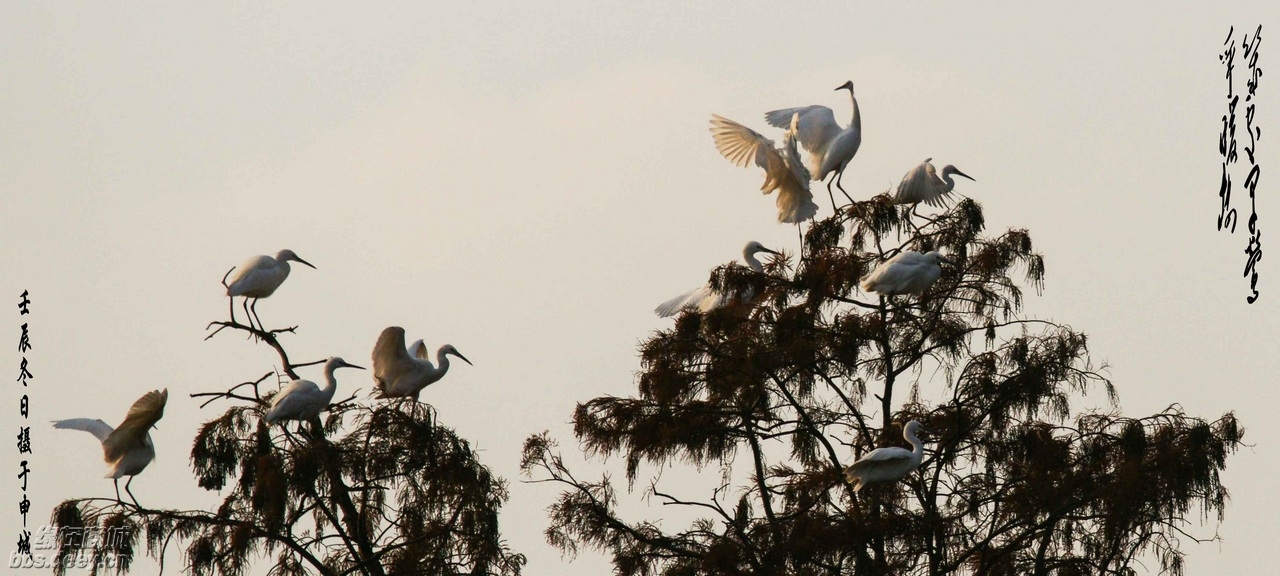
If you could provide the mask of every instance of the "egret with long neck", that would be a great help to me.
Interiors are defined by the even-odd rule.
[[[813,180],[823,181],[832,176],[827,186],[834,210],[835,206],[831,186],[833,182],[852,203],[852,200],[842,187],[842,175],[861,145],[861,119],[852,81],[848,81],[834,90],[849,89],[852,107],[850,123],[842,129],[837,123],[833,111],[826,106],[816,105],[770,111],[764,116],[770,125],[787,129],[794,114],[798,114],[798,136],[801,144],[810,155],[809,168]]]
[[[382,397],[412,397],[415,402],[423,388],[442,379],[450,368],[449,355],[456,356],[470,365],[470,361],[452,345],[446,344],[440,347],[436,354],[436,365],[432,364],[423,340],[416,340],[412,346],[406,349],[404,328],[393,326],[383,330],[372,353],[375,381]]]
[[[939,178],[929,157],[907,173],[900,182],[893,200],[894,204],[915,204],[924,201],[928,206],[941,207],[946,196],[953,191],[955,184],[952,174],[977,181],[952,165],[945,165]]]
[[[332,357],[325,363],[324,372],[326,383],[325,388],[319,388],[314,382],[307,380],[295,380],[291,382],[275,396],[264,419],[267,424],[274,424],[281,421],[289,420],[306,421],[316,418],[329,404],[335,394],[337,383],[333,373],[339,368],[346,367],[361,369],[365,368],[345,362],[341,357]]]
[[[700,287],[675,297],[660,305],[654,311],[660,317],[668,317],[674,315],[686,307],[694,308],[704,313],[724,305],[729,300],[728,296],[711,288],[710,284],[706,284]],[[744,261],[750,269],[757,273],[763,273],[763,264],[754,256],[759,252],[765,252],[776,255],[781,254],[763,246],[759,242],[751,241],[744,247],[742,255]],[[749,292],[744,295],[748,300],[752,299],[753,294]]]
[[[266,331],[256,313],[256,304],[259,299],[269,297],[286,280],[290,273],[289,261],[295,261],[315,269],[313,265],[297,256],[292,250],[285,249],[278,252],[275,257],[261,255],[248,259],[238,269],[228,284],[225,275],[223,281],[229,299],[233,302],[235,296],[243,296],[245,312],[252,328],[254,320],[257,320],[258,328]],[[233,303],[230,309],[232,322],[235,322]]]
[[[899,480],[920,466],[923,456],[923,444],[916,434],[922,427],[918,421],[912,420],[905,425],[903,436],[912,447],[912,451],[899,447],[886,447],[873,450],[845,469],[846,480],[853,485],[856,493],[870,483],[891,482]]]

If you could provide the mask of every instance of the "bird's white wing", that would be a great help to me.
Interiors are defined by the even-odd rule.
[[[53,428],[79,430],[88,432],[94,436],[100,441],[104,442],[114,430],[111,426],[99,419],[76,418],[56,421],[53,421]]]
[[[949,192],[942,181],[937,177],[935,168],[931,163],[931,159],[927,159],[906,174],[899,185],[894,200],[895,204],[909,204],[917,202],[924,202],[929,205],[936,205],[940,198]]]
[[[875,477],[878,471],[898,468],[911,460],[912,451],[897,447],[889,447],[874,450],[867,454],[845,469],[846,480],[852,482],[856,479],[870,479]],[[861,489],[861,485],[857,488]]]
[[[825,106],[814,105],[803,107],[782,109],[765,113],[766,121],[771,125],[785,130],[789,128],[791,120],[794,114],[800,114],[798,125],[798,137],[804,149],[815,157],[815,161],[823,154],[831,142],[842,130],[836,121],[832,110]]]
[[[132,405],[121,425],[115,429],[103,443],[106,460],[110,462],[115,461],[131,448],[143,441],[151,427],[155,425],[162,417],[167,400],[167,389],[147,392]]]
[[[430,354],[423,340],[419,339],[408,347],[408,352],[411,357],[415,357],[421,360],[430,360]]]
[[[915,252],[903,252],[877,266],[872,272],[861,280],[861,286],[864,291],[872,291],[887,294],[896,293],[911,275],[913,270],[917,269],[918,264],[912,255],[921,256]]]
[[[233,296],[240,296],[245,291],[255,288],[268,281],[272,277],[277,263],[274,258],[267,256],[256,256],[247,260],[236,269],[234,275],[229,279],[228,284],[228,295]]]
[[[661,304],[654,311],[660,317],[668,317],[676,314],[686,307],[695,307],[704,312],[718,307],[722,300],[721,295],[712,290],[710,286],[705,285],[675,297]]]
[[[392,326],[383,330],[372,352],[373,375],[376,383],[384,396],[394,388],[397,382],[414,371],[416,365],[405,344],[405,332],[403,328],[398,326]]]
[[[272,400],[271,406],[265,418],[268,423],[273,423],[281,419],[289,418],[296,415],[311,399],[320,397],[320,390],[316,384],[307,380],[294,380],[283,389]]]
[[[713,114],[711,131],[718,151],[727,159],[734,164],[741,167],[747,167],[753,162],[771,174],[783,167],[783,159],[775,149],[774,142],[760,134],[734,121]]]

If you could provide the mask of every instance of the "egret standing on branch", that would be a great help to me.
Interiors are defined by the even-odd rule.
[[[923,444],[916,435],[922,425],[913,419],[904,426],[904,438],[914,447],[911,451],[900,447],[886,447],[873,450],[845,469],[846,480],[853,485],[855,492],[859,492],[868,484],[882,482],[891,482],[899,480],[920,466],[923,455]]]
[[[932,286],[941,276],[940,262],[954,263],[935,251],[924,254],[913,251],[904,251],[877,266],[871,273],[861,279],[860,284],[864,291],[878,293],[884,295],[922,294]]]
[[[853,113],[849,125],[843,129],[836,123],[833,111],[825,106],[815,105],[777,110],[766,113],[765,118],[770,125],[786,129],[793,116],[798,115],[798,138],[805,149],[810,155],[809,169],[814,180],[822,181],[831,175],[831,181],[826,184],[834,210],[835,206],[831,185],[833,181],[851,203],[852,199],[842,187],[841,181],[843,173],[859,149],[861,141],[861,119],[852,81],[848,81],[834,90],[849,89]]]
[[[341,357],[332,357],[325,363],[324,370],[326,385],[322,390],[314,382],[307,380],[295,380],[291,382],[274,397],[264,420],[268,425],[285,420],[307,421],[316,418],[330,403],[336,391],[336,380],[333,373],[337,368],[346,367],[361,369],[365,368],[347,363]]]
[[[678,296],[660,305],[654,311],[660,317],[668,317],[674,315],[686,307],[693,307],[704,313],[719,307],[725,303],[728,299],[725,294],[714,290],[707,284]],[[765,247],[756,241],[751,241],[743,249],[743,259],[751,269],[757,273],[763,273],[763,264],[754,257],[757,252],[765,252],[776,255],[780,254]],[[752,295],[748,292],[745,296],[750,299]]]
[[[731,120],[713,114],[711,132],[718,151],[727,159],[737,166],[746,167],[753,162],[765,171],[765,181],[761,189],[765,195],[777,190],[778,221],[784,223],[798,223],[813,218],[817,211],[809,186],[810,175],[800,158],[796,146],[798,114],[793,116],[782,148],[776,148],[773,141],[750,129]]]
[[[906,174],[899,185],[893,200],[894,204],[913,204],[922,202],[935,207],[942,207],[944,198],[953,191],[955,183],[951,176],[953,174],[977,181],[950,165],[943,166],[941,178],[939,178],[930,158],[925,160]]]
[[[447,344],[438,349],[436,357],[437,365],[431,364],[425,345],[422,340],[415,341],[411,351],[405,347],[405,330],[401,327],[393,326],[383,329],[372,353],[374,375],[381,397],[411,397],[416,402],[422,389],[444,377],[450,366],[448,355],[454,355],[470,365],[470,361],[458,352],[454,346]]]
[[[147,392],[132,405],[120,426],[114,429],[102,420],[82,418],[53,421],[54,428],[82,430],[91,433],[101,442],[107,467],[106,478],[112,478],[115,485],[117,501],[120,501],[118,479],[123,476],[129,476],[125,489],[137,507],[141,508],[129,487],[133,478],[155,459],[154,444],[148,432],[162,417],[167,400],[167,390]]]
[[[256,304],[258,299],[271,296],[290,274],[289,260],[299,262],[315,269],[313,265],[297,256],[292,250],[285,249],[278,252],[274,258],[264,255],[251,258],[242,264],[228,285],[224,276],[224,284],[227,288],[227,294],[233,301],[235,296],[243,296],[246,315],[250,315],[250,327],[256,318],[259,328],[266,331],[256,313]],[[231,311],[232,320],[234,323],[234,309],[232,304]],[[254,300],[251,307],[249,303],[250,299]]]

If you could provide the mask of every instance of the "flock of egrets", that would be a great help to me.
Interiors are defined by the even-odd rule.
[[[93,434],[102,443],[108,478],[112,478],[116,488],[116,500],[120,500],[118,479],[129,475],[125,490],[137,506],[137,500],[128,488],[133,478],[155,458],[155,449],[149,431],[162,417],[169,393],[165,390],[149,392],[133,404],[121,425],[115,429],[101,420],[81,418],[53,421],[54,428],[82,430]],[[380,398],[411,398],[416,402],[422,389],[443,378],[449,368],[449,354],[471,364],[454,346],[447,344],[438,349],[434,366],[424,342],[421,338],[406,348],[404,328],[392,326],[382,330],[371,355],[375,385]],[[269,333],[256,313],[257,301],[272,295],[290,274],[290,260],[316,268],[288,248],[272,256],[255,256],[233,270],[235,274],[228,283],[223,279],[230,305],[231,324],[236,324],[234,302],[235,297],[244,297],[243,305],[250,331]],[[365,369],[332,356],[325,362],[323,370],[326,384],[322,389],[312,381],[300,379],[291,381],[272,397],[262,420],[269,425],[293,421],[307,421],[317,418],[329,405],[336,391],[335,371],[342,367]]]
[[[765,136],[732,120],[713,114],[710,128],[717,150],[736,166],[747,167],[753,163],[765,171],[765,181],[760,190],[767,195],[777,191],[778,222],[797,224],[814,218],[818,210],[810,186],[810,181],[826,181],[832,208],[836,209],[832,185],[853,202],[842,186],[842,176],[862,144],[861,117],[853,83],[849,81],[835,89],[849,91],[852,109],[850,123],[843,128],[837,123],[832,109],[821,105],[781,109],[765,113],[766,123],[785,130],[781,148]],[[923,294],[941,277],[941,263],[955,264],[937,252],[900,251],[879,265],[858,283],[863,290],[887,296]],[[904,437],[913,447],[912,451],[897,447],[879,448],[868,453],[845,469],[846,478],[858,492],[870,483],[897,481],[918,467],[922,461],[923,446],[916,434],[922,425],[912,420],[904,428]],[[929,157],[906,173],[891,198],[894,204],[941,206],[956,184],[952,175],[973,179],[951,165],[943,166],[940,177]],[[706,312],[727,304],[732,295],[717,291],[707,284],[662,303],[654,311],[661,317],[671,317],[687,307]],[[758,252],[779,253],[751,240],[743,249],[743,261],[756,273],[763,273],[763,265],[755,256]],[[808,165],[801,161],[798,145],[808,152]],[[743,295],[748,301],[753,295],[749,292]]]
[[[711,131],[718,151],[734,164],[745,167],[753,162],[765,171],[764,193],[777,192],[778,222],[798,224],[813,218],[817,212],[809,182],[826,180],[834,210],[833,184],[848,198],[840,179],[861,145],[861,119],[852,81],[836,88],[849,90],[853,113],[849,125],[840,128],[830,107],[818,105],[770,111],[764,116],[770,125],[786,129],[782,146],[734,121],[713,114]],[[125,490],[137,505],[128,485],[154,459],[155,451],[149,431],[163,415],[168,389],[149,392],[133,404],[120,427],[113,428],[102,421],[82,418],[54,421],[54,428],[85,430],[101,440],[108,476],[116,483],[116,500],[120,500],[118,479],[129,475]],[[406,347],[404,329],[394,325],[383,330],[372,351],[373,375],[380,398],[410,397],[416,402],[423,388],[441,379],[449,369],[449,354],[471,364],[456,348],[447,344],[438,349],[434,365],[422,339]],[[267,332],[256,312],[257,300],[271,296],[290,274],[290,260],[316,268],[287,248],[272,256],[255,256],[236,268],[229,284],[223,279],[230,305],[231,322],[235,324],[234,298],[241,297],[250,330]],[[905,250],[883,262],[859,282],[863,290],[886,295],[923,294],[941,275],[940,262],[951,262],[935,251],[925,254]],[[307,380],[292,380],[273,396],[262,419],[268,424],[312,420],[328,407],[336,391],[335,371],[342,367],[365,369],[333,356],[324,365],[325,388]],[[873,450],[844,470],[856,491],[871,483],[898,480],[919,466],[924,449],[916,434],[921,425],[913,420],[905,426],[904,435],[914,450],[892,447]],[[897,204],[924,203],[938,207],[954,187],[953,174],[970,178],[950,165],[944,167],[940,178],[928,158],[905,175],[892,199]],[[660,317],[669,317],[688,307],[705,312],[726,304],[730,297],[706,285],[665,302],[655,310]],[[754,257],[757,252],[777,253],[752,240],[744,248],[743,259],[754,272],[763,273],[762,263]],[[801,161],[796,142],[810,154],[808,167]]]

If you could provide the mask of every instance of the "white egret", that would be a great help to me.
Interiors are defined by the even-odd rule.
[[[687,307],[693,307],[702,312],[707,312],[721,306],[726,303],[727,299],[726,295],[712,289],[711,285],[707,284],[675,297],[660,305],[654,311],[660,317],[668,317],[676,314],[681,310]],[[759,252],[765,252],[776,255],[781,254],[765,247],[756,241],[751,241],[743,249],[743,259],[752,270],[758,273],[763,273],[763,265],[754,255]],[[746,294],[749,299],[751,294]]]
[[[787,128],[793,117],[799,115],[797,129],[799,141],[810,155],[809,168],[813,180],[823,181],[831,174],[831,181],[826,184],[834,209],[834,200],[831,190],[832,182],[852,201],[842,187],[841,182],[843,173],[859,149],[862,140],[860,112],[852,81],[848,81],[834,90],[849,89],[853,113],[849,125],[843,128],[837,124],[832,110],[826,106],[816,105],[776,110],[766,113],[765,118],[770,125],[780,128]]]
[[[906,174],[900,183],[893,200],[894,204],[911,204],[922,202],[935,207],[941,207],[944,197],[951,193],[955,184],[952,174],[974,180],[973,178],[965,174],[951,165],[943,166],[941,178],[939,178],[930,158],[925,160]]]
[[[99,419],[79,418],[53,421],[54,428],[88,431],[101,442],[107,467],[106,478],[112,478],[115,485],[117,501],[120,501],[118,479],[123,476],[129,476],[125,489],[137,507],[141,507],[129,489],[132,479],[150,464],[155,458],[154,444],[148,432],[162,418],[167,400],[167,389],[147,393],[133,403],[120,427],[114,428]]]
[[[456,356],[470,365],[472,363],[457,350],[454,346],[447,344],[439,348],[436,355],[436,366],[431,363],[425,345],[421,340],[415,341],[412,350],[405,348],[405,332],[402,327],[392,326],[383,329],[372,353],[374,377],[383,398],[411,396],[416,402],[422,389],[444,377],[450,366],[448,355]]]
[[[936,282],[941,275],[940,261],[955,264],[934,250],[926,254],[913,251],[903,251],[879,265],[869,274],[861,279],[860,284],[863,290],[869,292],[876,292],[883,295],[922,294]]]
[[[330,403],[336,391],[336,380],[333,373],[337,368],[346,367],[361,369],[365,368],[345,362],[341,357],[332,357],[324,364],[324,374],[327,385],[322,389],[310,380],[293,380],[280,391],[273,399],[270,407],[264,419],[268,425],[284,420],[306,421],[317,417]]]
[[[750,129],[731,120],[713,114],[711,131],[718,151],[736,166],[747,167],[753,162],[765,171],[765,181],[761,189],[765,195],[777,190],[778,222],[798,224],[815,216],[818,207],[813,201],[809,186],[810,175],[800,159],[796,146],[796,135],[798,115],[793,116],[782,148],[776,148],[773,141]]]
[[[897,481],[920,466],[923,455],[923,444],[916,435],[922,424],[913,419],[904,426],[904,438],[913,446],[912,451],[899,447],[886,447],[876,449],[866,454],[851,465],[845,468],[845,478],[853,486],[856,493],[867,485],[873,483]]]
[[[224,283],[227,288],[227,294],[233,301],[236,296],[245,296],[244,304],[246,315],[252,314],[250,318],[251,328],[253,319],[257,319],[259,328],[265,329],[256,314],[256,304],[258,299],[271,296],[290,274],[289,260],[299,262],[315,269],[313,265],[297,256],[292,250],[285,249],[278,252],[275,257],[261,255],[249,259],[241,265],[229,284]],[[234,307],[230,311],[234,322]],[[254,301],[250,307],[250,300]]]

